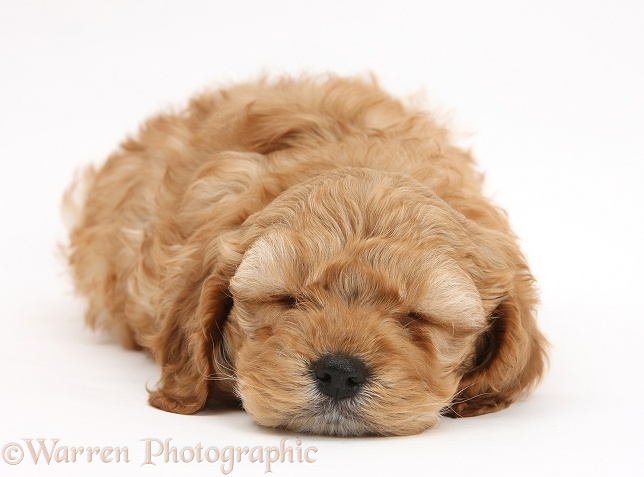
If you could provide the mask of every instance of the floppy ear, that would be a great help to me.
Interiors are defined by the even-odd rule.
[[[229,282],[241,260],[248,244],[243,238],[253,240],[246,224],[220,234],[216,230],[202,230],[183,248],[191,251],[188,256],[179,255],[173,259],[174,272],[164,285],[165,301],[161,304],[159,317],[162,327],[145,345],[150,350],[161,367],[161,376],[157,389],[150,392],[149,403],[163,410],[183,414],[191,414],[203,408],[208,398],[217,393],[221,397],[232,397],[231,381],[223,379],[226,375],[226,359],[222,341],[224,325],[233,302],[228,292]]]
[[[481,292],[484,302],[492,303],[493,310],[488,314],[488,327],[479,337],[473,362],[462,378],[451,405],[445,409],[445,414],[454,417],[476,416],[505,408],[528,392],[541,378],[547,358],[546,353],[547,341],[538,329],[535,318],[535,307],[538,301],[533,279],[521,254],[512,239],[494,234],[493,242],[482,246],[483,252],[488,258],[488,269],[482,272],[489,287]]]
[[[189,285],[184,293],[172,307],[162,329],[154,338],[151,347],[156,359],[162,366],[162,372],[158,389],[150,392],[149,402],[154,406],[167,411],[183,414],[193,413],[204,407],[209,395],[209,380],[214,378],[213,353],[221,339],[220,330],[227,315],[229,307],[228,300],[220,288],[221,278],[214,274],[202,282]]]
[[[157,389],[150,392],[149,403],[167,411],[185,414],[196,412],[204,406],[211,394],[232,395],[231,381],[224,379],[226,362],[221,335],[233,301],[228,294],[229,282],[249,245],[261,232],[261,228],[253,227],[252,214],[266,205],[280,191],[274,179],[267,174],[265,158],[258,154],[228,151],[215,155],[196,172],[180,204],[166,204],[173,212],[164,229],[170,231],[164,242],[151,252],[157,255],[155,262],[163,264],[163,277],[157,310],[158,329],[152,330],[152,336],[142,344],[150,350],[161,367],[161,376]],[[254,187],[259,176],[263,178],[262,187]],[[183,235],[188,236],[178,249],[175,243],[182,243]]]
[[[161,366],[161,376],[157,390],[150,391],[149,404],[170,412],[190,415],[202,408],[217,385],[221,385],[216,367],[224,358],[221,342],[224,323],[232,305],[232,300],[228,294],[228,283],[243,255],[237,235],[240,231],[232,231],[217,240],[212,240],[209,246],[194,251],[191,258],[174,262],[179,271],[164,287],[170,295],[173,288],[182,290],[161,307],[160,321],[163,326],[147,345]],[[207,263],[215,263],[215,267],[209,267]]]

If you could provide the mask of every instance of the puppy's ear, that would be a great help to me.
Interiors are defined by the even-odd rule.
[[[168,411],[186,414],[195,412],[204,406],[208,398],[215,395],[232,394],[232,383],[224,378],[228,373],[221,335],[232,304],[229,292],[229,283],[246,250],[263,232],[265,224],[255,224],[255,212],[261,210],[281,192],[281,176],[269,174],[266,157],[254,153],[227,151],[215,155],[196,172],[180,203],[166,204],[167,209],[174,212],[163,220],[171,221],[165,228],[169,235],[163,237],[154,257],[162,268],[161,294],[158,298],[158,329],[151,330],[152,337],[142,345],[150,350],[161,367],[162,373],[157,390],[151,391],[149,401],[152,405]]]
[[[209,394],[209,380],[214,379],[213,352],[221,339],[220,330],[227,315],[228,300],[219,288],[224,285],[215,274],[201,282],[188,285],[186,291],[176,301],[162,329],[155,337],[150,347],[162,368],[160,382],[157,390],[150,392],[149,402],[154,406],[170,412],[185,414],[191,414],[201,409],[207,401]],[[189,292],[190,287],[195,290]]]
[[[487,263],[483,272],[482,298],[494,307],[488,315],[488,328],[479,336],[474,358],[469,368],[465,371],[451,405],[445,409],[445,414],[454,417],[476,416],[505,408],[528,392],[541,378],[547,358],[546,353],[547,341],[538,329],[535,318],[535,308],[538,301],[533,279],[523,257],[512,239],[495,233],[491,242],[480,241],[483,260]]]
[[[147,345],[161,366],[161,377],[157,390],[150,391],[149,403],[154,406],[170,412],[185,414],[194,413],[203,407],[221,376],[217,374],[216,361],[222,358],[221,340],[224,323],[232,305],[232,300],[228,294],[228,283],[243,254],[230,246],[231,241],[224,238],[204,249],[193,251],[190,258],[175,261],[177,271],[164,288],[171,297],[162,308],[160,319],[163,326]],[[208,263],[216,263],[212,268]]]

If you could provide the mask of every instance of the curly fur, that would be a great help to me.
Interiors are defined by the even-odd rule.
[[[261,425],[336,435],[401,435],[418,433],[437,424],[440,415],[472,416],[502,409],[526,393],[542,377],[546,342],[535,323],[536,294],[532,276],[504,214],[481,194],[481,180],[469,155],[449,143],[448,133],[424,112],[403,106],[370,81],[325,77],[257,81],[195,96],[184,111],[159,115],[145,122],[136,138],[126,140],[99,170],[89,169],[82,180],[86,192],[79,202],[70,234],[69,262],[78,291],[88,297],[87,323],[109,329],[125,347],[148,349],[162,368],[158,388],[150,392],[150,404],[171,412],[195,413],[211,399],[239,399],[248,413]],[[369,380],[357,396],[336,401],[318,392],[310,365],[327,352],[357,355],[369,369]]]

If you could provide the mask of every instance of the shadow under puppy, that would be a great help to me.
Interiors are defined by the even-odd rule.
[[[542,376],[546,342],[536,325],[534,311],[537,297],[529,269],[504,214],[481,195],[481,180],[469,155],[450,144],[447,132],[423,111],[408,108],[382,91],[375,82],[332,77],[287,79],[242,84],[196,96],[183,111],[156,116],[143,125],[137,137],[125,141],[100,170],[88,169],[83,179],[84,197],[74,205],[70,188],[66,203],[74,218],[70,234],[69,261],[77,290],[88,297],[87,323],[111,330],[124,346],[147,349],[162,367],[159,388],[150,392],[150,403],[169,412],[192,413],[204,407],[209,398],[237,399],[258,424],[306,432],[339,435],[402,435],[418,433],[437,424],[440,415],[471,416],[503,409],[527,392]]]

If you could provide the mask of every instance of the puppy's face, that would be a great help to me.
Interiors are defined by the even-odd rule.
[[[162,366],[161,386],[150,394],[150,403],[171,412],[192,413],[202,408],[210,397],[238,395],[248,413],[260,424],[306,432],[339,435],[400,435],[417,433],[435,425],[441,413],[456,416],[472,416],[505,408],[533,386],[542,375],[545,341],[537,329],[533,314],[536,296],[527,266],[511,234],[483,228],[461,215],[420,183],[404,175],[348,167],[330,172],[290,188],[242,224],[223,230],[219,222],[194,234],[174,288],[180,291],[165,309],[162,329],[151,343]],[[477,198],[467,198],[471,214],[476,216]]]
[[[414,434],[436,424],[440,411],[451,403],[463,375],[477,361],[476,346],[495,303],[480,294],[480,271],[473,256],[479,252],[465,220],[420,184],[398,175],[354,171],[350,174],[335,174],[288,191],[252,220],[256,238],[244,256],[229,284],[234,303],[223,328],[223,347],[235,374],[237,392],[246,410],[259,424],[309,432],[341,435],[386,434]]]

